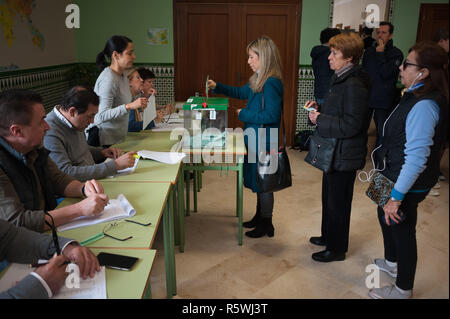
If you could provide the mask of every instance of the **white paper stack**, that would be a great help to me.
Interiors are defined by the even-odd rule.
[[[89,217],[83,216],[76,219],[70,222],[65,224],[58,227],[58,231],[64,231],[76,228],[83,227],[100,223],[131,217],[137,214],[135,210],[123,194],[121,194],[115,199],[110,199],[109,204],[105,207],[103,212],[93,217]]]
[[[139,156],[143,157],[144,158],[149,159],[168,164],[175,164],[180,162],[186,155],[187,154],[175,152],[159,152],[144,150],[142,150],[137,152]]]

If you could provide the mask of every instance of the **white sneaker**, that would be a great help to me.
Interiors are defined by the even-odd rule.
[[[436,189],[431,189],[428,195],[434,196],[438,196],[440,195],[439,191],[435,190]]]
[[[441,187],[439,183],[436,183],[433,187],[433,189],[440,189]]]
[[[412,290],[408,291],[404,291],[402,292],[394,285],[389,285],[391,286],[386,286],[384,287],[371,289],[368,294],[370,298],[377,299],[408,299],[412,297]]]
[[[438,180],[441,181],[445,181],[446,179],[444,175],[440,175]]]
[[[396,278],[397,276],[397,266],[392,267],[388,265],[387,264],[385,260],[386,259],[376,259],[375,258],[374,263],[380,270],[385,272],[389,274],[391,277]]]

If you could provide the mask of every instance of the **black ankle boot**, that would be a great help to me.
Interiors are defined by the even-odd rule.
[[[274,235],[274,228],[272,222],[272,217],[268,218],[261,218],[257,224],[255,229],[251,231],[246,232],[245,235],[252,238],[258,238],[263,236],[266,235],[269,237],[273,237]]]
[[[249,221],[243,223],[243,227],[248,228],[254,228],[256,227],[258,222],[260,219],[260,211],[258,210],[257,209],[256,213],[253,218]]]

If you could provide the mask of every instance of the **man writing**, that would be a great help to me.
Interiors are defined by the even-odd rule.
[[[44,136],[49,127],[45,120],[46,116],[41,97],[37,94],[27,90],[10,90],[0,93],[0,157],[0,218],[16,225],[40,232],[50,229],[46,224],[51,222],[52,216],[55,226],[61,225],[81,216],[94,216],[103,211],[109,200],[102,187],[97,181],[93,180],[88,181],[84,184],[60,171],[53,161],[48,158],[48,151],[41,147]],[[87,196],[86,198],[76,204],[57,209],[56,196],[73,197]],[[47,217],[46,212],[51,215]]]
[[[44,145],[46,149],[50,151],[49,156],[63,172],[81,181],[86,181],[90,179],[100,179],[117,174],[117,171],[133,166],[135,161],[133,156],[137,152],[130,152],[123,155],[119,149],[113,148],[104,149],[99,147],[93,147],[88,145],[85,137],[84,131],[94,120],[95,115],[98,113],[99,98],[93,91],[84,87],[78,86],[69,90],[65,95],[61,105],[56,106],[48,115],[46,119],[50,127],[44,138]],[[105,161],[106,158],[112,158],[112,161]]]

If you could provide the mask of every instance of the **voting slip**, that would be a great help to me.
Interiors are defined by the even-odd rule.
[[[109,203],[100,214],[92,217],[84,216],[78,218],[57,228],[59,232],[77,228],[84,227],[100,223],[116,220],[127,218],[134,216],[137,213],[130,203],[122,193],[115,199],[110,199]]]
[[[110,176],[107,177],[112,178],[119,176],[126,175],[134,173],[135,170],[138,164],[139,160],[139,158],[136,158],[135,161],[134,165],[131,167],[126,168],[121,170],[118,170],[116,175]],[[113,159],[109,158],[104,161],[107,162],[108,162],[112,160]]]
[[[180,162],[186,155],[187,154],[175,152],[159,152],[144,150],[142,150],[137,152],[139,156],[143,157],[144,158],[149,159],[168,164],[175,164]]]
[[[143,129],[145,129],[150,123],[152,121],[156,118],[156,100],[154,95],[152,94],[148,99],[147,106],[144,110],[143,115]]]
[[[61,288],[58,293],[52,296],[52,299],[107,299],[105,266],[102,266],[100,271],[95,273],[94,278],[87,277],[87,280],[79,276],[79,281],[74,276],[76,275],[75,271],[70,271],[74,264],[69,264],[66,270],[69,274],[65,284]],[[35,270],[27,264],[12,263],[8,267],[4,275],[0,280],[0,291],[5,291],[13,287],[33,271]]]

